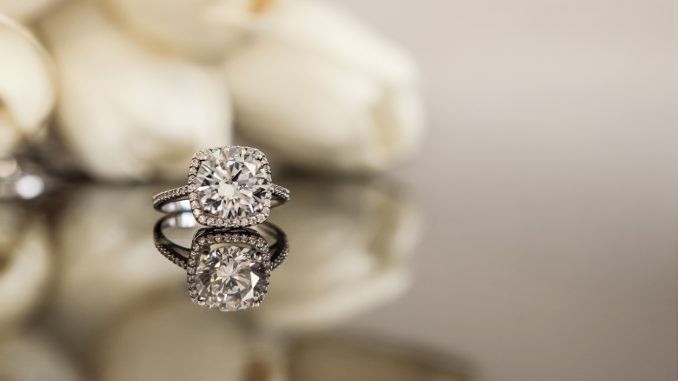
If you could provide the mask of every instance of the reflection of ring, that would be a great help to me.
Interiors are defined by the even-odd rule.
[[[223,311],[234,311],[258,306],[267,293],[270,274],[288,255],[288,245],[285,233],[275,225],[267,222],[251,228],[204,228],[197,231],[193,237],[190,249],[173,242],[163,232],[170,228],[191,228],[197,224],[191,213],[174,213],[161,218],[154,226],[154,242],[157,249],[166,257],[179,266],[187,270],[187,278],[190,296],[196,303],[212,308],[216,307]],[[270,245],[262,235],[274,237],[274,242]]]
[[[249,226],[263,222],[268,218],[271,208],[289,200],[289,192],[286,188],[272,184],[270,169],[266,156],[256,148],[231,146],[204,150],[197,153],[191,161],[187,185],[162,192],[153,197],[153,205],[155,209],[164,212],[186,211],[192,210],[194,216],[199,223],[210,226],[241,227]]]

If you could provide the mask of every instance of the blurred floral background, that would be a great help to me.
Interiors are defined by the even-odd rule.
[[[0,197],[5,198],[0,214],[0,378],[4,380],[173,380],[222,378],[247,380],[330,379],[330,374],[352,368],[352,379],[466,379],[463,369],[396,343],[401,349],[357,335],[349,338],[330,333],[332,329],[360,314],[398,298],[412,282],[408,262],[419,235],[419,215],[406,196],[389,185],[364,177],[396,166],[412,156],[420,144],[424,126],[415,65],[406,51],[333,3],[299,0],[156,1],[105,0],[9,1],[0,1]],[[200,149],[239,143],[261,147],[271,158],[277,173],[297,173],[275,178],[294,191],[296,200],[275,218],[292,240],[294,253],[277,272],[264,308],[226,316],[197,308],[186,296],[185,274],[155,251],[149,232],[158,215],[150,210],[150,196],[172,184],[184,183],[190,158]]]
[[[401,162],[415,151],[423,134],[422,107],[417,92],[417,72],[411,57],[397,45],[332,3],[310,0],[235,0],[213,1],[187,0],[172,1],[142,0],[46,0],[42,1],[4,0],[0,4],[3,57],[0,78],[0,156],[9,157],[28,145],[48,151],[46,162],[60,165],[59,170],[78,169],[97,179],[142,181],[183,178],[190,156],[200,148],[231,144],[235,133],[271,153],[280,162],[296,168],[345,173],[377,172]],[[46,139],[58,139],[59,144],[44,145]]]
[[[299,0],[0,0],[0,331],[0,380],[130,380],[217,379],[264,380],[555,380],[675,381],[678,376],[677,311],[678,141],[675,3],[664,0],[489,0],[485,1]],[[187,163],[197,149],[226,144],[259,146],[270,158],[275,182],[292,189],[292,202],[274,210],[270,219],[288,233],[291,255],[271,276],[271,291],[260,308],[230,315],[201,309],[186,294],[186,274],[154,249],[150,230],[159,215],[151,210],[153,193],[185,182]]]

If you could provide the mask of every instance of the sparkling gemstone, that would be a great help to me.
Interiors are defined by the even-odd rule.
[[[200,161],[196,177],[197,181],[196,191],[201,210],[213,216],[230,219],[237,218],[245,218],[257,215],[263,211],[267,192],[270,187],[270,176],[264,162],[256,157],[257,153],[240,147],[226,147],[209,150],[205,159]]]
[[[231,245],[214,248],[208,252],[200,255],[195,274],[194,283],[197,294],[195,298],[198,302],[203,302],[209,307],[216,307],[225,311],[234,311],[251,307],[254,302],[258,300],[260,293],[264,292],[267,275],[263,263],[254,257],[254,250],[250,248]]]

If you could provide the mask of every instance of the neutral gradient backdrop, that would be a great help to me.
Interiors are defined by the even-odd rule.
[[[677,379],[678,187],[678,125],[676,117],[676,13],[673,1],[609,0],[364,1],[344,0],[343,4],[409,49],[420,65],[428,115],[429,134],[422,155],[393,174],[407,185],[425,220],[424,238],[413,258],[415,281],[403,297],[354,321],[350,329],[417,342],[449,353],[468,365],[477,379],[496,381],[555,380],[673,381]]]

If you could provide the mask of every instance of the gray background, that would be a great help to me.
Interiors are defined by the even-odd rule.
[[[401,298],[352,322],[352,329],[424,344],[446,351],[471,364],[480,380],[676,380],[676,309],[678,235],[675,94],[675,4],[669,1],[497,1],[350,1],[340,2],[411,51],[420,65],[430,133],[421,156],[393,174],[409,185],[426,223],[422,243],[413,257],[414,283]]]

